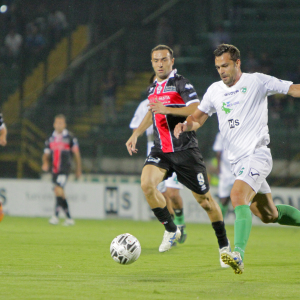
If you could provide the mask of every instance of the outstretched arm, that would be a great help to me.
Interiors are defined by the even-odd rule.
[[[137,153],[138,149],[136,149],[136,145],[138,137],[143,134],[146,130],[146,129],[152,125],[152,113],[149,111],[148,111],[143,120],[139,126],[133,133],[129,139],[126,143],[126,146],[128,151],[131,156],[133,152],[134,153]]]
[[[0,145],[2,146],[6,146],[7,142],[7,130],[5,124],[3,124],[3,127],[0,132]]]
[[[202,111],[198,109],[196,109],[196,110],[193,114],[188,117],[184,123],[178,123],[176,126],[174,130],[174,134],[176,138],[180,138],[179,137],[182,132],[191,131],[195,131],[199,128],[204,124],[208,117],[208,114],[207,114]]]
[[[78,178],[80,177],[82,173],[81,162],[81,157],[80,152],[78,147],[77,149],[73,151],[74,155],[75,165],[76,163],[76,169],[75,173],[76,179],[80,179]]]
[[[50,167],[50,154],[48,153],[44,153],[42,157],[42,169],[44,172],[48,172]]]
[[[299,98],[300,96],[300,84],[292,84],[289,89],[288,94],[289,95],[293,97]]]

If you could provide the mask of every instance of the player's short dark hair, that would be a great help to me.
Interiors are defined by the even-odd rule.
[[[173,56],[173,51],[169,46],[163,45],[160,45],[156,46],[156,47],[152,49],[151,54],[151,58],[152,60],[152,55],[154,51],[163,50],[168,50],[170,54],[172,60]]]
[[[220,44],[214,52],[215,57],[221,56],[224,53],[229,53],[230,55],[230,59],[234,61],[237,61],[237,59],[240,59],[240,52],[238,48],[232,45],[228,44]]]
[[[66,116],[63,114],[57,114],[54,119],[60,118],[58,119],[64,119],[66,122]]]

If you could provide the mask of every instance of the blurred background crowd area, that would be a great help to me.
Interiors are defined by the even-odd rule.
[[[60,112],[67,116],[69,129],[78,137],[83,159],[83,170],[87,173],[139,174],[146,154],[146,138],[142,137],[138,144],[139,152],[134,160],[128,156],[125,144],[131,133],[128,125],[140,101],[145,99],[146,91],[152,71],[150,59],[150,50],[158,44],[166,44],[173,48],[175,56],[175,68],[194,85],[201,99],[209,85],[219,79],[214,63],[213,51],[219,43],[232,43],[241,50],[242,72],[261,72],[300,84],[300,19],[300,2],[296,0],[169,0],[135,1],[113,0],[45,0],[41,1],[1,0],[0,5],[1,46],[0,51],[0,104],[9,133],[7,147],[0,150],[1,177],[36,178],[42,174],[40,167],[44,141],[52,131],[53,117]],[[300,120],[298,116],[300,101],[283,95],[269,97],[269,123],[274,167],[270,179],[272,185],[300,186]],[[212,145],[218,129],[215,115],[198,132],[200,150],[208,164],[213,157]]]

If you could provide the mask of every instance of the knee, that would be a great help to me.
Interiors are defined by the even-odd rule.
[[[208,197],[206,196],[202,196],[198,198],[197,201],[205,211],[210,211],[212,209],[210,201]]]
[[[170,192],[169,190],[169,196],[173,203],[177,203],[178,201],[178,192],[176,191],[171,190]]]
[[[55,196],[58,197],[62,197],[63,195],[63,189],[59,186],[55,186],[54,191]]]
[[[154,194],[156,190],[156,186],[154,182],[150,180],[145,181],[145,180],[141,182],[141,187],[145,196],[150,196]]]
[[[276,219],[276,217],[272,215],[268,214],[269,215],[264,215],[258,216],[261,220],[262,222],[266,224],[273,223],[274,223],[274,222]]]
[[[243,193],[241,192],[243,191],[237,190],[232,190],[230,195],[231,203],[232,201],[232,205],[235,209],[235,207],[240,205],[244,205],[246,204]]]

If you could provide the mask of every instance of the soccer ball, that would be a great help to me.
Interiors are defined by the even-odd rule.
[[[117,263],[124,264],[130,264],[136,261],[139,257],[141,253],[141,247],[139,242],[136,237],[128,233],[123,234],[119,235],[115,238],[114,238],[110,246],[110,250],[111,256]]]

